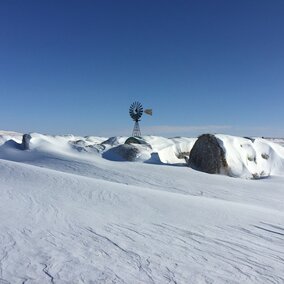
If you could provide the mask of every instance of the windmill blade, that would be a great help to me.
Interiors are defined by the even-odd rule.
[[[145,113],[152,116],[152,112],[153,114],[152,109],[145,109],[144,112]]]

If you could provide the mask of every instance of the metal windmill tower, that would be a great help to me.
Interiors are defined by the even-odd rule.
[[[130,116],[134,121],[135,122],[132,134],[133,137],[140,137],[141,135],[141,133],[139,123],[143,114],[143,107],[141,103],[136,101],[133,103],[132,103],[129,109],[129,112]],[[148,109],[144,110],[144,112],[149,115],[152,115],[152,109]]]

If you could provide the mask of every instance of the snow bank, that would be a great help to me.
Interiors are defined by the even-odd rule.
[[[226,158],[229,168],[229,175],[237,177],[251,178],[255,178],[266,177],[272,175],[284,175],[284,148],[277,144],[266,140],[261,138],[257,138],[251,139],[245,138],[226,135],[215,135],[222,141],[223,145],[222,146],[225,151]]]
[[[5,142],[9,140],[13,140],[18,143],[21,143],[22,137],[23,134],[15,132],[9,131],[0,131],[0,146],[4,144]]]
[[[91,136],[83,137],[70,135],[60,136],[52,136],[35,133],[31,133],[30,148],[30,152],[23,154],[18,153],[14,142],[21,144],[22,134],[10,132],[0,132],[0,158],[11,159],[25,155],[25,159],[32,159],[36,154],[36,159],[40,159],[40,155],[51,155],[61,157],[67,156],[82,160],[91,161],[99,157],[115,161],[132,161],[156,164],[181,165],[185,165],[185,158],[188,158],[191,150],[197,138],[175,137],[177,138],[167,138],[155,136],[144,136],[143,138],[147,145],[132,144],[132,152],[123,145],[128,137],[114,137],[108,138]],[[284,149],[281,145],[283,140],[278,139],[276,144],[270,140],[259,138],[252,139],[220,134],[216,136],[221,143],[224,150],[228,167],[227,174],[234,177],[251,178],[256,178],[267,177],[271,175],[284,175]]]

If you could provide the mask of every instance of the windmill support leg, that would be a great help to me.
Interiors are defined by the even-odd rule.
[[[132,135],[134,137],[141,137],[141,133],[139,123],[140,122],[136,121],[135,122]]]

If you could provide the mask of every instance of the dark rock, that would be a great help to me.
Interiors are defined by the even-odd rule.
[[[262,158],[268,160],[269,159],[269,155],[266,153],[262,153],[261,156]]]
[[[130,144],[128,145],[135,144],[145,145],[149,148],[152,149],[151,145],[146,142],[143,138],[139,137],[129,137],[125,142],[125,144]]]
[[[71,143],[78,146],[85,147],[86,146],[86,142],[83,140],[75,140],[77,141],[72,141]]]
[[[225,153],[222,147],[222,141],[218,139],[212,134],[203,134],[198,138],[193,147],[190,153],[189,159],[187,163],[190,167],[200,171],[212,174],[221,173],[223,169],[226,171],[228,167],[225,157]]]
[[[140,153],[140,150],[136,147],[133,145],[123,144],[112,148],[103,153],[103,157],[110,160],[119,161],[135,161],[138,157]]]
[[[252,141],[253,144],[255,140],[255,138],[248,137],[244,137],[244,138],[249,140]]]
[[[22,150],[29,150],[30,148],[30,142],[31,138],[32,138],[30,134],[24,134],[22,138]]]
[[[141,141],[142,140],[136,137],[129,137],[125,142],[125,144],[142,144]]]
[[[3,145],[3,147],[11,148],[19,150],[23,150],[23,148],[22,144],[18,143],[15,141],[11,139],[9,140],[7,140]]]
[[[24,134],[22,138],[22,143],[19,143],[11,139],[5,142],[3,145],[5,147],[11,148],[19,150],[29,150],[30,148],[30,141],[32,137],[28,134]]]

